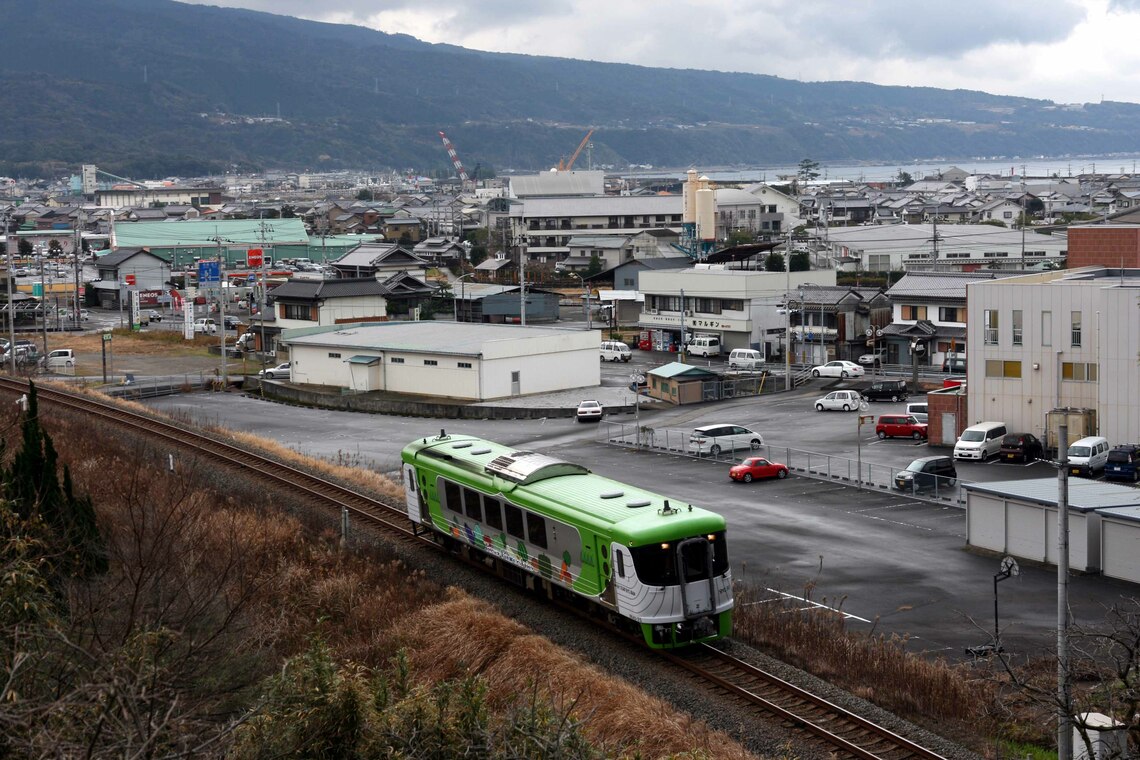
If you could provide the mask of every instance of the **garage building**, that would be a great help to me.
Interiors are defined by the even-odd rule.
[[[962,484],[967,493],[967,545],[1055,565],[1058,555],[1057,525],[1058,483],[1056,478]],[[1077,478],[1068,480],[1069,534],[1069,563],[1074,572],[1099,572],[1140,584],[1140,517],[1140,488]]]
[[[418,321],[325,326],[285,331],[280,342],[289,348],[293,383],[339,387],[350,393],[376,391],[477,401],[600,386],[600,340],[598,331],[525,326]]]

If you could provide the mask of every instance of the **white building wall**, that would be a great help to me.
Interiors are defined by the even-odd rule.
[[[319,317],[319,324],[324,325],[336,324],[338,320],[348,320],[369,317],[381,317],[386,316],[386,299],[379,296],[360,296],[328,299],[321,303],[318,311]]]
[[[1028,431],[1044,438],[1046,413],[1056,407],[1095,408],[1100,432],[1113,444],[1140,441],[1140,374],[1140,320],[1137,315],[1140,302],[1140,287],[1120,287],[1114,279],[1062,280],[1063,273],[1054,272],[969,284],[967,340],[971,352],[967,370],[970,421],[991,420],[1005,421],[1011,430]],[[1061,379],[1062,363],[1095,365],[1098,382]],[[987,377],[987,362],[1021,362],[1021,377]],[[997,345],[984,344],[984,310],[997,309],[999,320]],[[1012,345],[1012,311],[1022,311],[1023,329],[1022,346]],[[1081,312],[1081,346],[1071,345],[1071,313]],[[1046,328],[1042,314],[1050,314]]]
[[[483,400],[480,394],[480,361],[478,357],[406,352],[389,352],[385,358],[382,390],[407,394],[437,396],[456,399]]]

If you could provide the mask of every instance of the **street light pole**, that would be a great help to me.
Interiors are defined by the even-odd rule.
[[[467,277],[472,276],[476,273],[470,271],[469,273],[462,275],[456,279],[454,284],[458,283],[461,287],[461,291],[460,300],[455,299],[454,291],[452,292],[453,304],[453,321],[458,322],[458,301],[463,300],[466,308],[466,305],[464,297],[465,293],[465,285],[462,281]]]

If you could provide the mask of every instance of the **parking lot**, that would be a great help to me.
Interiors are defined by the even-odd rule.
[[[288,407],[235,394],[198,394],[152,400],[151,405],[194,419],[261,435],[303,452],[388,472],[398,469],[400,448],[409,440],[441,430],[480,436],[524,450],[539,451],[583,464],[594,472],[724,513],[729,524],[731,556],[736,577],[845,616],[852,629],[906,637],[910,648],[963,659],[966,647],[987,643],[993,624],[993,578],[1001,558],[965,551],[965,512],[955,500],[919,498],[885,487],[859,487],[858,479],[793,471],[789,478],[745,484],[729,480],[729,456],[689,456],[662,448],[649,449],[599,442],[605,425],[579,424],[572,417],[541,420],[429,420]],[[831,456],[831,475],[837,475],[839,460],[860,461],[884,473],[895,473],[916,457],[949,450],[908,439],[877,439],[872,428],[859,430],[857,412],[814,412],[813,401],[838,383],[815,381],[791,393],[641,413],[641,423],[656,430],[675,430],[685,437],[698,425],[732,422],[763,433],[762,455],[801,464],[797,452],[810,452],[812,468],[824,469]],[[1021,576],[1002,585],[1002,643],[1010,652],[1041,652],[1051,644],[1055,622],[1056,568],[1023,562]],[[1107,605],[1137,592],[1132,585],[1095,576],[1073,576],[1071,598],[1077,620],[1088,623],[1100,620]],[[1047,463],[1015,464],[993,461],[958,463],[960,479],[972,482],[1056,476]],[[870,403],[875,415],[903,410],[904,403]],[[633,415],[619,415],[617,421],[632,424]],[[737,452],[734,461],[752,450]]]

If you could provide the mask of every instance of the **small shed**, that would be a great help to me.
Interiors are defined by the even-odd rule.
[[[1032,479],[965,484],[967,520],[967,545],[1041,562],[1056,564],[1058,548],[1057,532],[1058,483],[1055,478]],[[1097,572],[1110,562],[1123,573],[1128,565],[1137,566],[1134,557],[1107,557],[1101,553],[1111,549],[1114,555],[1123,548],[1120,542],[1128,539],[1123,534],[1110,536],[1105,531],[1117,531],[1125,522],[1117,517],[1110,525],[1103,525],[1104,518],[1127,508],[1140,508],[1140,489],[1115,484],[1076,478],[1068,480],[1070,567],[1076,571]],[[1140,520],[1131,524],[1131,547],[1135,548],[1140,537]]]
[[[1102,571],[1104,575],[1135,583],[1140,583],[1140,506],[1130,506],[1101,511],[1101,543]]]
[[[717,373],[708,369],[679,362],[672,362],[648,371],[647,392],[649,396],[678,405],[696,403],[706,400],[705,387],[708,382],[715,386],[720,379]],[[714,390],[713,398],[718,398]]]

